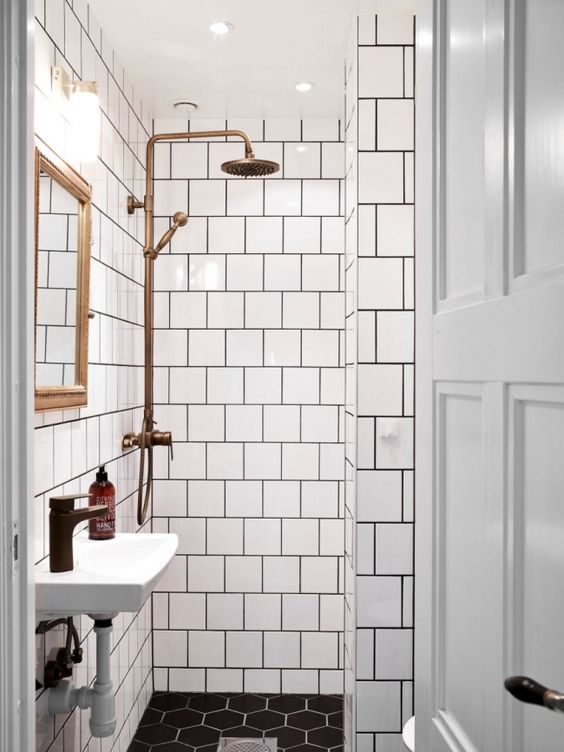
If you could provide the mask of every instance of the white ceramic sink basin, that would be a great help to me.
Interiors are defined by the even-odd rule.
[[[139,534],[117,533],[114,539],[103,541],[90,541],[85,531],[73,539],[74,559],[75,565],[72,571],[61,573],[50,572],[48,558],[35,568],[36,610],[42,619],[83,614],[109,617],[119,612],[135,612],[139,610],[167,568],[177,549],[179,539],[173,534]]]

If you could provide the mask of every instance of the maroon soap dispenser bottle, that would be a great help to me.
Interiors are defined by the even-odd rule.
[[[110,539],[115,537],[115,488],[113,484],[108,481],[108,476],[104,465],[101,465],[97,473],[95,482],[89,487],[89,506],[103,504],[107,506],[107,512],[103,517],[95,518],[89,520],[89,538],[95,540],[101,540]]]

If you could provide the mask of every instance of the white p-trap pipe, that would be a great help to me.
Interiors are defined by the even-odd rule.
[[[89,725],[93,736],[99,738],[111,736],[114,732],[116,724],[115,709],[115,699],[110,671],[110,660],[111,636],[113,629],[111,620],[96,620],[94,630],[96,637],[96,677],[92,688],[86,686],[78,687],[66,679],[59,682],[58,686],[49,690],[49,713],[53,715],[70,713],[77,707],[84,709],[91,709]]]

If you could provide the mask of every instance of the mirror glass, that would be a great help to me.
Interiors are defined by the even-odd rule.
[[[68,164],[43,145],[36,152],[35,233],[36,288],[35,293],[35,404],[37,410],[54,409],[87,405],[87,362],[89,281],[91,214],[91,189],[88,183]]]
[[[76,340],[77,316],[76,297],[78,278],[77,254],[79,202],[74,196],[42,169],[39,176],[39,196],[37,270],[36,349],[36,385],[74,385],[76,381]]]

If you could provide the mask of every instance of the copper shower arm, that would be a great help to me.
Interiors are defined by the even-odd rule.
[[[199,138],[234,137],[239,138],[245,142],[245,158],[250,159],[255,158],[251,141],[245,132],[235,129],[227,130],[183,132],[165,133],[153,135],[147,142],[146,153],[145,195],[143,201],[136,201],[132,195],[128,199],[128,213],[133,214],[136,209],[141,208],[145,209],[145,240],[144,253],[146,257],[153,251],[154,238],[152,221],[154,201],[154,145],[161,141],[172,141]]]
[[[197,138],[237,137],[243,140],[245,144],[245,154],[246,158],[253,158],[254,154],[252,144],[246,133],[240,130],[232,130],[204,131],[156,134],[147,141],[146,160],[146,195],[152,194],[152,186],[154,167],[154,144],[160,141],[192,139]]]
[[[250,156],[253,151],[251,141],[247,134],[243,131],[235,129],[229,129],[225,130],[205,131],[180,132],[159,134],[155,134],[148,140],[147,147],[147,153],[156,142],[163,140],[178,140],[196,138],[236,137],[241,138],[245,143],[246,154]]]

